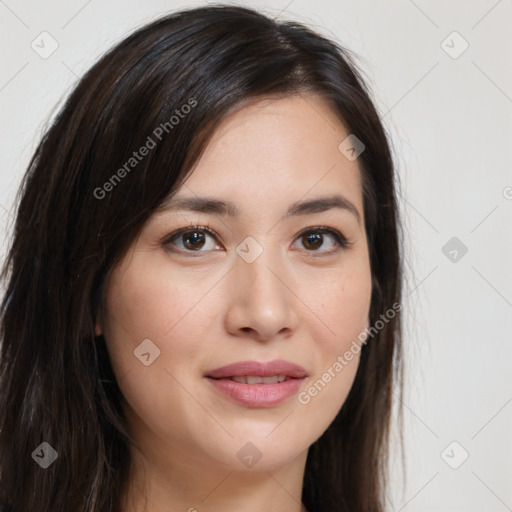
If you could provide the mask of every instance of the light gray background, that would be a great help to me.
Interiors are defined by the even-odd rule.
[[[512,175],[511,171],[512,95],[512,1],[373,1],[285,0],[272,2],[230,2],[260,8],[281,19],[295,19],[308,24],[357,52],[392,140],[401,182],[401,204],[406,240],[407,276],[404,310],[408,373],[405,406],[406,485],[402,481],[397,458],[394,463],[392,511],[512,511],[512,335]],[[203,5],[207,2],[92,0],[17,1],[0,1],[0,35],[3,52],[0,73],[1,134],[0,173],[1,258],[5,252],[14,195],[33,150],[57,104],[102,53],[134,29],[160,15],[179,8]],[[59,43],[56,51],[44,60],[31,47],[31,42],[43,46],[40,34],[45,30]],[[453,236],[469,249],[465,255],[451,247],[441,250]],[[465,40],[469,46],[459,57]]]

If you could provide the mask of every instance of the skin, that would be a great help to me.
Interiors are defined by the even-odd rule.
[[[198,164],[178,193],[186,197],[206,196],[233,202],[242,210],[239,218],[180,210],[155,213],[109,279],[96,332],[104,334],[113,368],[126,401],[125,408],[131,433],[141,449],[132,448],[133,470],[123,498],[125,512],[140,512],[146,510],[153,512],[185,511],[212,512],[301,511],[301,495],[307,451],[332,422],[348,395],[359,364],[359,353],[307,404],[299,403],[297,394],[274,406],[262,409],[238,404],[218,393],[204,377],[207,371],[241,360],[269,361],[280,358],[301,365],[309,373],[299,391],[307,390],[345,353],[367,324],[371,294],[371,277],[358,161],[349,161],[337,148],[349,133],[322,98],[308,93],[289,97],[258,100],[231,115],[218,128]],[[343,194],[359,211],[360,223],[351,212],[339,208],[282,219],[290,204],[335,193]],[[342,233],[352,244],[347,248],[339,247],[332,235],[324,234],[317,243],[300,233],[306,229],[326,226]],[[216,235],[205,234],[199,241],[186,234],[165,245],[161,241],[181,227],[208,225]],[[250,235],[264,250],[254,262],[248,264],[235,250]],[[146,367],[133,352],[147,338],[160,350],[160,356]],[[251,469],[243,465],[236,454],[249,441],[263,454]]]

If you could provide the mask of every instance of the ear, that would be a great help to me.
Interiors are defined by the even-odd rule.
[[[95,332],[96,336],[99,336],[103,334],[103,332],[99,323],[96,323],[95,328]]]

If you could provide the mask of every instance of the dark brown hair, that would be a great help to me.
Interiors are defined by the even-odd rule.
[[[139,29],[111,49],[84,75],[42,138],[32,158],[18,194],[13,238],[1,277],[6,284],[0,320],[0,512],[54,511],[119,512],[121,494],[130,470],[129,436],[121,406],[122,397],[111,367],[103,336],[95,336],[94,327],[105,280],[160,203],[180,186],[202,154],[217,125],[230,113],[256,98],[312,92],[323,96],[350,132],[365,144],[365,150],[358,158],[363,186],[365,223],[373,282],[369,323],[373,326],[393,304],[401,301],[402,272],[394,168],[388,140],[365,83],[350,51],[296,22],[280,22],[248,8],[218,5],[175,12]],[[359,369],[348,397],[334,421],[308,452],[302,500],[310,512],[383,512],[392,394],[401,394],[401,322],[397,314],[362,348]],[[30,456],[43,441],[58,451],[58,460],[43,470]],[[133,152],[149,144],[149,137],[156,143],[144,158],[132,162]]]

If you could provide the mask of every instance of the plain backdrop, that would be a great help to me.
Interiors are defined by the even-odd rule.
[[[487,512],[512,510],[512,156],[512,37],[512,0],[451,1],[413,0],[387,1],[281,0],[273,2],[230,2],[259,8],[271,15],[304,22],[356,52],[391,139],[400,178],[400,206],[403,216],[407,278],[404,299],[405,342],[407,346],[407,387],[405,399],[405,432],[406,482],[402,479],[397,448],[393,448],[393,503],[389,503],[389,511]],[[2,53],[0,72],[1,136],[0,169],[0,255],[3,259],[12,216],[14,196],[28,162],[49,119],[83,73],[109,48],[131,31],[161,15],[180,8],[207,4],[203,2],[112,0],[22,1],[0,0],[0,33]]]

